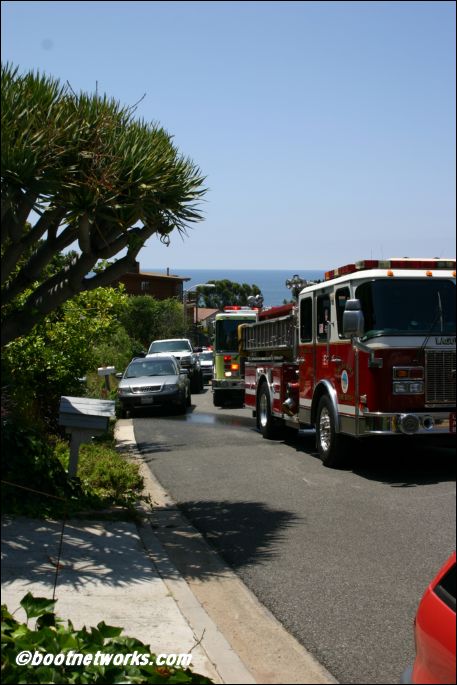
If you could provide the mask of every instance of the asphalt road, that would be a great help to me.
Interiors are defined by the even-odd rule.
[[[398,683],[401,673],[414,656],[413,621],[417,605],[427,585],[455,547],[455,450],[423,448],[407,441],[396,448],[392,442],[367,445],[350,470],[338,471],[325,468],[314,452],[314,435],[303,432],[286,442],[264,440],[257,431],[249,409],[213,407],[210,389],[193,397],[193,405],[185,417],[171,416],[158,408],[134,419],[135,438],[155,475],[190,520],[279,621],[342,683]]]

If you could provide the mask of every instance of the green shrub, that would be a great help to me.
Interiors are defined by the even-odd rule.
[[[118,504],[128,504],[135,500],[143,488],[143,479],[139,474],[138,465],[126,462],[124,458],[112,449],[102,445],[83,445],[80,450],[79,471],[79,478],[101,497],[111,500]]]
[[[49,432],[56,432],[58,428],[58,412],[60,397],[64,395],[85,395],[85,385],[79,380],[91,370],[96,371],[98,366],[104,363],[112,364],[111,360],[103,361],[103,357],[115,355],[116,346],[121,347],[116,353],[122,366],[130,354],[128,336],[119,324],[117,317],[128,299],[121,290],[113,288],[99,288],[81,293],[65,303],[57,310],[51,313],[42,324],[35,326],[29,334],[16,339],[2,349],[2,374],[4,384],[8,384],[17,415],[25,417],[34,409],[32,418],[43,423]]]
[[[45,598],[35,598],[29,593],[22,599],[21,604],[27,615],[27,624],[20,623],[14,618],[5,605],[1,606],[2,632],[1,646],[2,650],[2,679],[3,683],[150,683],[211,683],[211,680],[188,669],[158,666],[152,663],[142,666],[132,665],[120,666],[95,664],[87,665],[29,665],[18,666],[15,661],[18,654],[25,651],[32,653],[39,652],[43,655],[74,652],[95,655],[99,652],[104,656],[119,654],[131,654],[135,652],[148,655],[148,662],[155,662],[155,656],[146,645],[139,640],[122,635],[122,628],[108,626],[102,621],[95,628],[75,630],[70,620],[65,626],[63,621],[57,618],[54,612],[56,602]],[[28,624],[31,618],[37,618],[35,628],[30,628]]]
[[[115,366],[117,372],[123,372],[136,352],[141,350],[142,346],[135,339],[130,338],[125,328],[116,322],[106,336],[95,345],[93,349],[94,360],[97,367],[105,365],[108,366]]]
[[[37,431],[19,424],[10,417],[2,420],[1,450],[2,472],[2,480],[8,482],[2,486],[2,506],[4,512],[28,515],[48,515],[78,501],[83,494],[79,483],[69,478],[55,451],[56,442],[45,438]],[[53,499],[17,486],[28,488],[59,498]]]
[[[111,504],[122,506],[132,506],[138,499],[143,488],[143,480],[139,473],[139,469],[137,465],[131,462],[127,462],[114,448],[114,441],[111,436],[106,435],[99,438],[94,439],[92,443],[81,445],[79,452],[78,470],[77,474],[84,493],[98,500],[100,505],[107,506]],[[69,458],[69,449],[60,444],[58,455],[61,462],[67,467]]]
[[[80,447],[77,478],[69,478],[67,471],[69,461],[70,447],[68,441],[55,437],[44,439],[37,431],[21,426],[8,417],[2,421],[3,427],[1,439],[2,455],[2,479],[7,482],[2,485],[2,506],[4,513],[40,517],[70,515],[89,508],[95,510],[113,506],[127,507],[133,515],[135,502],[141,497],[143,482],[137,465],[127,461],[116,450],[113,436],[108,434]],[[26,487],[40,492],[31,492]]]
[[[122,310],[119,319],[130,337],[141,342],[141,346],[146,349],[152,340],[162,338],[181,337],[184,333],[185,329],[182,304],[173,298],[157,300],[151,296],[129,296],[126,305]]]

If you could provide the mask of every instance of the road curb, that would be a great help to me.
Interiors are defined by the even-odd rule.
[[[143,516],[143,523],[137,526],[141,540],[148,556],[156,568],[164,583],[173,597],[181,613],[199,640],[200,644],[223,683],[254,685],[256,681],[205,610],[169,558],[165,550],[151,528],[151,513],[147,506],[139,505]],[[145,491],[152,499],[155,506],[162,506],[165,501],[167,506],[176,506],[164,490],[160,495],[160,503],[156,502],[159,484],[155,482],[151,473],[137,451],[131,419],[116,423],[116,441],[121,450],[127,452],[129,457],[138,464],[145,483]]]
[[[154,532],[146,526],[139,533],[145,534],[152,550],[160,548],[153,546],[158,543],[162,552],[160,556],[180,572],[180,582],[176,582],[172,573],[165,573],[165,581],[190,625],[200,636],[207,616],[209,629],[202,644],[211,660],[226,683],[295,683],[304,685],[308,683],[334,683],[338,682],[282,625],[260,602],[179,511],[175,502],[157,480],[137,450],[132,421],[119,421],[116,427],[116,436],[119,446],[127,449],[131,457],[138,464],[145,483],[145,490],[151,498],[153,508],[148,517],[154,528]],[[201,565],[210,572],[203,581],[186,573],[186,568],[197,556]],[[246,675],[242,680],[235,679],[242,673],[238,670],[240,663]],[[180,552],[176,552],[178,535]],[[235,672],[229,671],[236,664]]]

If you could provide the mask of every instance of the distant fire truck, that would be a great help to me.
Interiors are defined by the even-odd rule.
[[[227,306],[224,310],[215,315],[214,364],[212,386],[214,406],[223,406],[229,402],[237,402],[242,404],[244,400],[244,366],[239,347],[238,328],[241,324],[256,321],[258,310],[249,307],[233,306]]]
[[[325,465],[335,467],[342,465],[348,450],[349,437],[358,438],[386,435],[449,436],[456,433],[455,392],[456,357],[455,290],[456,260],[395,258],[390,260],[369,260],[350,264],[325,274],[325,281],[305,286],[299,295],[297,303],[265,310],[258,315],[258,322],[242,327],[242,347],[246,355],[245,372],[245,404],[252,407],[259,429],[265,438],[273,438],[286,427],[315,427],[317,448]]]

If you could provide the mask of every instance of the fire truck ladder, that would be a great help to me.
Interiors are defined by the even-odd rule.
[[[242,346],[244,351],[248,353],[279,353],[284,357],[293,355],[296,332],[296,327],[295,318],[292,314],[287,316],[258,322],[253,324],[249,324],[242,327]]]

